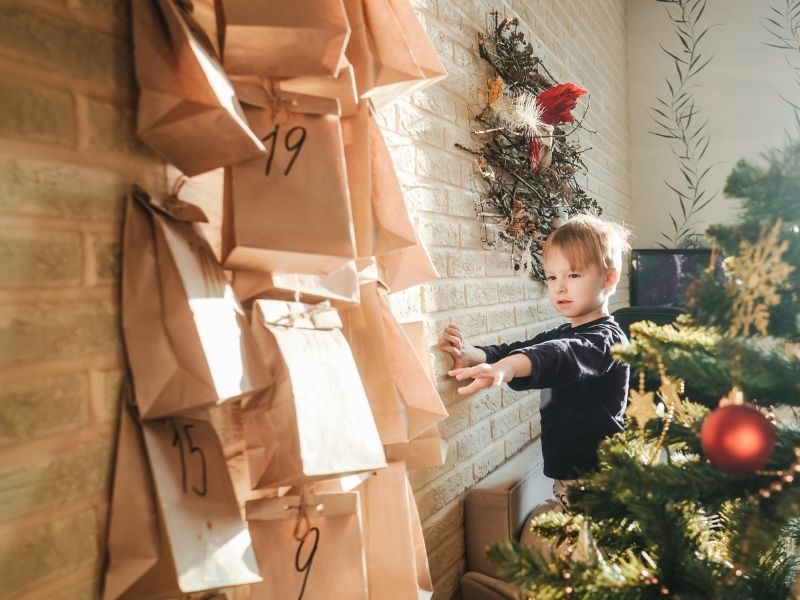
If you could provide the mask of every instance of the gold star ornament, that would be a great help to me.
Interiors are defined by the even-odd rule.
[[[658,417],[654,401],[655,396],[654,392],[645,392],[644,385],[644,372],[639,372],[639,390],[631,389],[629,395],[629,401],[626,413],[636,421],[638,429],[642,432],[648,421]]]

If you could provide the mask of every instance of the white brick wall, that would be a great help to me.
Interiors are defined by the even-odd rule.
[[[451,320],[457,322],[474,342],[489,343],[527,338],[561,321],[538,286],[523,274],[514,274],[509,255],[481,248],[481,230],[474,213],[474,188],[471,156],[453,147],[456,142],[471,146],[469,121],[488,71],[475,52],[478,30],[484,29],[490,8],[521,18],[538,55],[558,81],[572,81],[590,91],[590,108],[584,125],[597,134],[581,133],[581,141],[592,149],[584,155],[588,173],[580,182],[599,200],[608,218],[631,221],[625,4],[623,0],[412,0],[450,74],[444,82],[381,110],[381,122],[423,241],[443,279],[404,293],[403,299],[393,299],[393,308],[405,315],[416,315],[415,306],[421,307],[429,343],[434,346],[443,327]],[[464,570],[463,493],[539,435],[538,392],[520,393],[495,389],[464,398],[455,393],[455,385],[444,377],[450,361],[437,352],[436,367],[439,388],[451,414],[441,428],[451,447],[444,467],[414,471],[411,477],[423,521],[437,600],[448,600],[457,596],[458,578]],[[612,303],[612,309],[627,303],[627,281],[625,277]]]

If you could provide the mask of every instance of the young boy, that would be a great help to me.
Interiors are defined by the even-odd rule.
[[[600,440],[623,430],[630,367],[613,359],[609,350],[615,344],[627,341],[625,335],[608,311],[608,300],[615,290],[620,277],[622,255],[629,250],[627,229],[592,216],[577,216],[556,229],[545,242],[543,256],[548,296],[553,307],[571,322],[539,334],[530,340],[490,346],[473,346],[465,342],[459,328],[453,323],[446,328],[439,348],[454,359],[453,369],[447,373],[458,380],[473,379],[471,383],[458,389],[459,394],[468,395],[487,387],[508,383],[513,390],[542,389],[541,404],[542,445],[545,475],[556,480],[554,488],[557,498],[563,494],[564,483],[597,466],[597,450]]]

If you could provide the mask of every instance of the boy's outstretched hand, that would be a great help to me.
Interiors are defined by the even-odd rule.
[[[481,389],[494,386],[499,386],[518,377],[529,377],[532,373],[532,362],[525,354],[518,353],[510,355],[492,364],[485,363],[485,355],[482,350],[483,358],[479,365],[463,368],[455,368],[448,371],[448,375],[460,381],[465,379],[472,378],[473,382],[465,386],[458,388],[458,393],[462,395],[470,395]]]
[[[470,395],[482,389],[495,386],[499,386],[513,378],[513,373],[508,366],[498,363],[491,364],[483,363],[476,366],[464,368],[458,368],[448,371],[448,375],[460,381],[471,378],[473,382],[465,386],[459,387],[457,391],[461,395]]]

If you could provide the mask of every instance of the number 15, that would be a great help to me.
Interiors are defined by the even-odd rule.
[[[203,451],[199,447],[195,446],[191,438],[190,430],[195,426],[191,424],[187,424],[182,426],[183,433],[188,443],[189,449],[191,454],[198,453],[201,463],[201,476],[202,486],[199,488],[193,484],[191,489],[199,496],[203,496],[207,495],[207,470],[205,457]],[[188,490],[186,459],[185,459],[183,443],[180,431],[173,420],[169,420],[174,434],[172,442],[172,447],[177,446],[179,451],[180,460],[182,489],[185,494]]]

